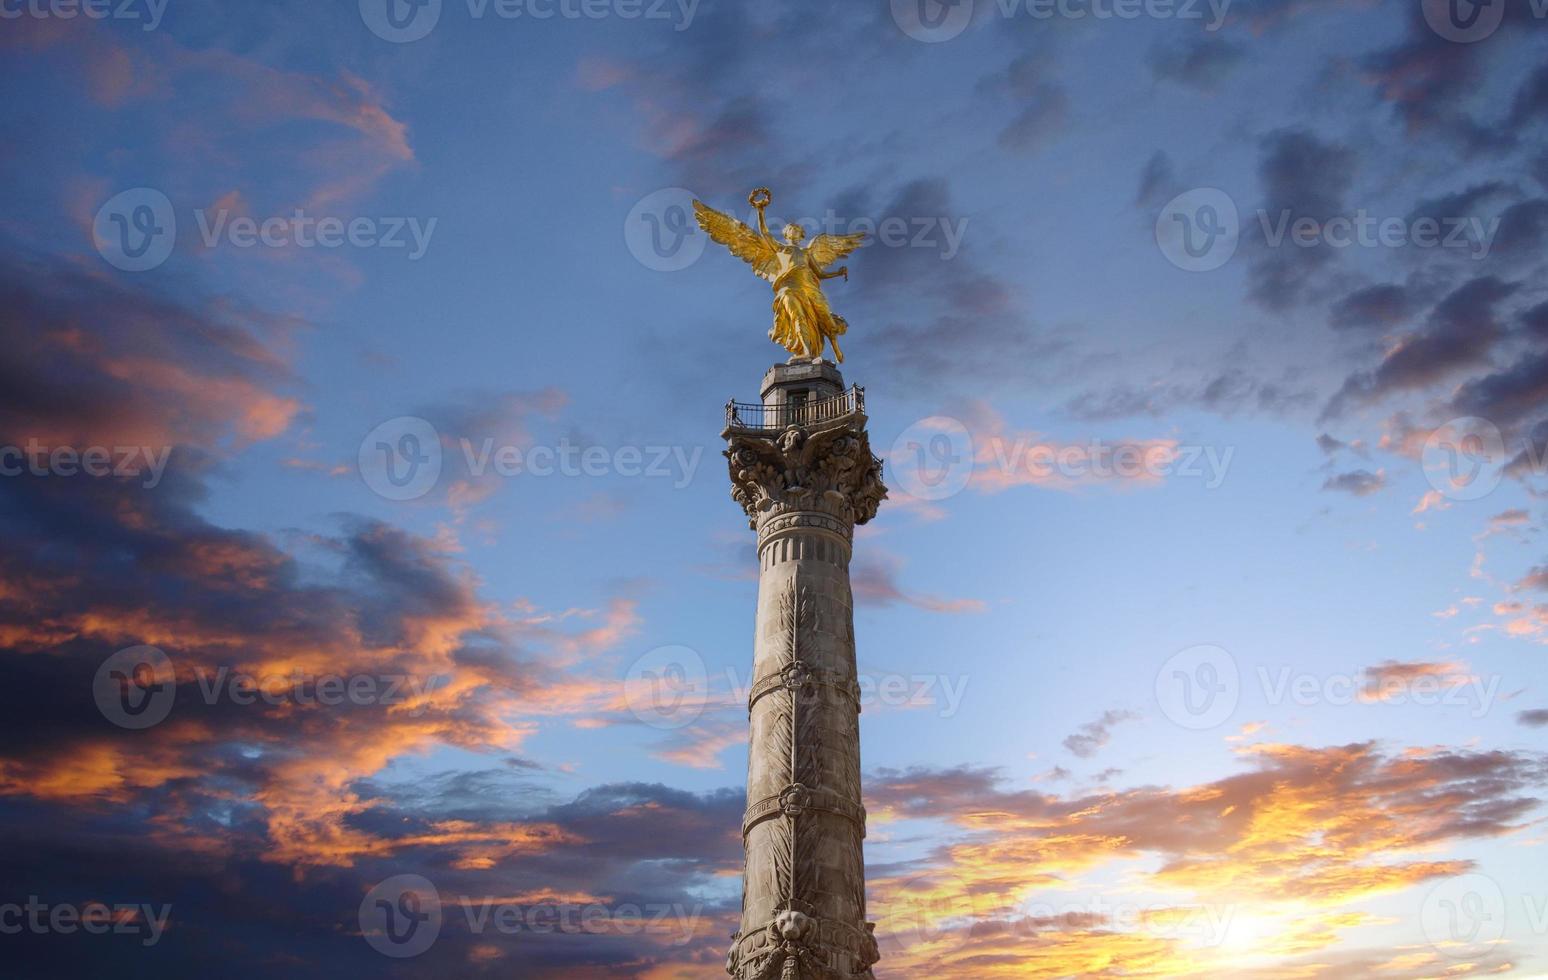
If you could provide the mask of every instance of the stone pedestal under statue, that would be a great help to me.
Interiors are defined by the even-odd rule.
[[[862,803],[858,724],[860,711],[849,569],[855,527],[872,519],[886,493],[880,466],[868,443],[863,388],[845,389],[838,368],[824,360],[797,359],[772,367],[763,379],[761,404],[729,403],[725,432],[733,497],[741,504],[757,534],[759,585],[749,709],[750,746],[744,833],[745,863],[742,919],[726,967],[736,980],[821,980],[870,977],[879,953],[866,912],[863,846],[866,816]]]

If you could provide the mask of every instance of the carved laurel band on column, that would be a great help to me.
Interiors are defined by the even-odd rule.
[[[864,807],[843,798],[839,795],[825,790],[809,788],[799,783],[793,783],[778,795],[764,798],[752,804],[747,809],[742,830],[744,839],[753,826],[767,819],[782,814],[793,819],[808,810],[833,813],[856,824],[863,838],[866,834],[866,812]]]
[[[787,665],[777,673],[766,676],[756,681],[751,689],[748,706],[749,714],[758,701],[774,691],[785,689],[805,695],[813,686],[828,688],[849,699],[855,706],[857,713],[861,711],[861,692],[859,684],[852,679],[840,678],[829,671],[813,667],[799,660]]]

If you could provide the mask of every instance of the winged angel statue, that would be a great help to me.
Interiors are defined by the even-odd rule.
[[[758,188],[747,199],[758,214],[758,230],[695,199],[693,204],[699,225],[713,240],[727,247],[732,254],[751,265],[756,275],[772,283],[774,294],[773,308],[774,320],[768,337],[794,355],[820,361],[826,344],[831,344],[837,362],[842,363],[843,355],[836,340],[847,331],[847,321],[832,312],[821,287],[821,281],[841,277],[848,279],[847,265],[828,272],[826,267],[851,253],[864,242],[864,233],[845,235],[818,234],[805,247],[806,230],[796,223],[784,226],[782,242],[770,234],[763,212],[772,199],[768,188]]]

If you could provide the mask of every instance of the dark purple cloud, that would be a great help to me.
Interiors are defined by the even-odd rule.
[[[1305,129],[1282,129],[1259,139],[1258,174],[1263,193],[1261,206],[1262,222],[1245,215],[1242,239],[1248,259],[1249,297],[1269,310],[1285,311],[1307,300],[1310,287],[1336,254],[1333,249],[1320,245],[1300,247],[1291,240],[1289,230],[1297,221],[1308,219],[1321,224],[1346,212],[1345,198],[1353,184],[1358,159],[1352,149],[1337,142],[1325,140]]]
[[[1399,339],[1376,368],[1349,376],[1324,410],[1324,418],[1335,417],[1351,405],[1375,402],[1396,392],[1425,388],[1454,375],[1457,371],[1486,363],[1491,349],[1502,333],[1499,305],[1517,291],[1517,284],[1505,282],[1493,276],[1479,276],[1453,290],[1433,308],[1424,327]]]

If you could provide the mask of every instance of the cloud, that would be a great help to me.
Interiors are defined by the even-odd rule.
[[[1179,460],[1178,441],[1172,438],[1139,439],[1135,438],[1091,439],[1084,443],[1052,439],[1043,433],[1013,430],[1002,416],[986,401],[972,399],[955,410],[972,438],[973,462],[968,485],[984,493],[997,493],[1017,487],[1031,486],[1070,491],[1093,485],[1117,487],[1156,486],[1165,480],[1171,466]],[[1229,460],[1212,460],[1211,465],[1229,465]],[[904,460],[892,460],[894,466],[910,465]]]
[[[1369,404],[1398,392],[1423,388],[1438,382],[1462,369],[1482,364],[1502,331],[1498,306],[1517,291],[1517,285],[1491,276],[1479,276],[1452,290],[1432,308],[1424,328],[1397,338],[1374,369],[1350,375],[1324,409],[1323,418],[1335,417],[1352,405]]]
[[[1548,405],[1548,351],[1525,355],[1503,370],[1468,380],[1459,387],[1452,401],[1452,407],[1456,414],[1486,418],[1507,432],[1514,431],[1523,424],[1541,416]]]
[[[1330,325],[1339,330],[1362,330],[1383,331],[1406,322],[1415,312],[1411,291],[1404,286],[1393,284],[1379,284],[1360,289],[1343,297],[1330,309]]]
[[[980,83],[979,90],[1004,96],[1015,108],[1015,115],[999,134],[998,143],[1007,150],[1029,153],[1039,151],[1058,139],[1068,122],[1069,110],[1069,97],[1063,86],[1052,78],[1050,60],[1044,53],[1028,53],[1019,56],[1001,73],[989,76]]]
[[[1153,47],[1148,55],[1152,73],[1157,79],[1173,81],[1206,92],[1215,92],[1242,61],[1245,53],[1242,47],[1217,35],[1202,35],[1177,44]]]
[[[1503,257],[1525,256],[1530,259],[1536,258],[1548,236],[1548,198],[1538,198],[1512,204],[1499,214],[1499,225],[1492,244],[1493,254]]]
[[[1259,139],[1258,177],[1263,191],[1261,209],[1270,227],[1289,227],[1298,220],[1309,219],[1321,224],[1346,212],[1344,197],[1352,186],[1357,162],[1356,153],[1342,144],[1324,140],[1304,129],[1280,129]],[[1300,303],[1308,293],[1317,274],[1333,259],[1336,251],[1328,247],[1298,248],[1288,241],[1272,242],[1261,222],[1247,222],[1241,239],[1248,258],[1249,297],[1267,309],[1282,312]]]
[[[1181,410],[1197,408],[1227,417],[1242,413],[1287,414],[1312,404],[1315,394],[1289,376],[1277,382],[1239,368],[1227,368],[1192,381],[1177,381],[1175,371],[1144,384],[1117,383],[1102,389],[1081,392],[1071,397],[1064,405],[1065,412],[1078,419],[1096,421],[1144,416],[1165,417]]]
[[[410,414],[430,422],[440,439],[444,469],[435,493],[449,505],[460,522],[479,504],[491,497],[506,481],[500,470],[501,454],[516,451],[524,453],[538,443],[533,431],[540,422],[557,418],[570,401],[567,393],[552,386],[531,391],[480,391],[415,407]]]
[[[1548,420],[1532,426],[1526,431],[1519,434],[1522,446],[1521,450],[1507,463],[1504,473],[1514,478],[1524,480],[1544,475],[1545,463],[1548,459]]]
[[[1548,300],[1525,311],[1521,314],[1521,323],[1531,335],[1548,340]]]
[[[1539,753],[1439,749],[1388,754],[1369,742],[1324,748],[1260,742],[1236,750],[1249,771],[1193,786],[1139,788],[1065,797],[1031,790],[1004,788],[992,770],[961,768],[880,772],[867,783],[867,807],[888,821],[933,821],[959,836],[944,840],[928,858],[875,873],[875,914],[888,928],[893,968],[925,975],[983,974],[1013,976],[1032,971],[1116,976],[1134,969],[1128,953],[1138,953],[1152,975],[1239,975],[1247,956],[1271,956],[1280,972],[1303,968],[1312,976],[1344,929],[1366,922],[1358,903],[1392,893],[1418,909],[1414,887],[1471,870],[1469,861],[1436,859],[1436,848],[1459,841],[1501,838],[1531,825],[1548,760]],[[1144,919],[1119,922],[1110,907],[1084,909],[1096,918],[1050,919],[1031,910],[1074,902],[1093,881],[1116,875],[1175,917],[1208,909],[1230,912],[1221,943],[1199,942],[1199,933],[1146,927]],[[1390,956],[1390,951],[1341,949],[1336,956]],[[1173,918],[1205,929],[1208,921]]]
[[[1317,444],[1320,450],[1327,456],[1333,456],[1340,450],[1346,448],[1348,444],[1326,433],[1320,433],[1317,438]]]
[[[272,65],[261,58],[212,44],[184,44],[182,32],[158,31],[123,40],[112,32],[70,31],[71,45],[47,46],[45,56],[67,60],[89,83],[84,92],[97,105],[123,115],[192,91],[199,94],[198,126],[175,116],[150,127],[154,138],[142,151],[162,156],[161,186],[173,199],[212,200],[231,189],[217,184],[230,179],[232,160],[239,159],[270,177],[279,177],[288,199],[268,202],[273,215],[299,208],[322,214],[360,198],[391,172],[416,164],[407,125],[388,108],[385,94],[365,78],[348,70],[322,74]],[[307,14],[287,9],[289,29]],[[293,137],[298,125],[307,136],[300,142]],[[90,212],[77,217],[89,222]]]
[[[1477,215],[1482,205],[1510,196],[1512,189],[1505,181],[1495,179],[1473,184],[1463,190],[1420,201],[1405,217],[1405,222],[1412,224],[1425,218],[1439,222]]]
[[[12,483],[12,509],[2,523],[12,543],[0,565],[0,631],[6,650],[0,669],[56,699],[91,689],[90,675],[114,650],[147,642],[166,650],[179,673],[170,721],[137,736],[133,749],[88,705],[64,724],[38,724],[35,738],[10,744],[0,762],[0,794],[47,799],[67,795],[84,806],[162,796],[163,829],[203,837],[196,816],[212,799],[241,786],[245,811],[264,820],[265,860],[301,865],[346,865],[393,846],[350,825],[368,803],[349,787],[397,758],[447,744],[478,752],[514,749],[534,728],[520,717],[524,696],[535,696],[548,670],[518,655],[497,612],[477,598],[471,574],[453,564],[437,543],[371,520],[346,519],[341,535],[309,539],[317,567],[308,567],[261,535],[215,527],[192,512],[204,488],[175,461],[154,492],[111,481],[20,478]],[[312,688],[324,677],[365,678],[380,696],[328,705]],[[232,673],[255,678],[279,700],[248,703],[224,681]]]
[[[985,612],[987,605],[982,599],[942,597],[930,594],[905,591],[898,582],[898,574],[903,561],[871,547],[864,558],[857,559],[851,571],[851,584],[856,603],[882,607],[886,607],[901,603],[928,612],[956,614]]]
[[[53,261],[20,259],[0,273],[0,342],[9,352],[0,374],[0,431],[13,446],[34,439],[48,446],[158,447],[193,446],[206,450],[270,439],[286,431],[303,408],[299,398],[287,392],[299,387],[284,353],[305,325],[293,318],[266,313],[231,300],[182,300],[124,284],[118,278],[78,271]]]
[[[1548,591],[1548,564],[1534,567],[1513,585],[1514,591],[1531,590],[1537,590]]]
[[[1431,680],[1442,687],[1452,687],[1470,682],[1473,678],[1466,665],[1456,662],[1429,662],[1425,661],[1403,662],[1390,660],[1364,669],[1359,697],[1363,702],[1379,702],[1407,697],[1416,686],[1426,687]]]
[[[0,865],[9,880],[40,896],[75,895],[76,882],[89,881],[107,897],[128,896],[171,905],[171,926],[154,951],[160,976],[199,976],[213,960],[229,956],[231,975],[317,977],[382,971],[387,961],[359,936],[358,908],[371,886],[400,873],[423,874],[437,887],[446,914],[436,943],[413,966],[439,975],[560,977],[577,975],[649,977],[674,965],[711,963],[724,958],[724,937],[736,923],[735,898],[718,885],[740,870],[741,793],[725,790],[696,794],[655,784],[618,782],[559,797],[548,788],[504,767],[421,780],[370,784],[374,805],[356,818],[364,831],[396,842],[392,855],[363,859],[355,868],[315,870],[298,879],[286,869],[254,859],[242,849],[213,861],[174,840],[156,841],[132,813],[85,819],[79,811],[39,810],[0,799],[9,826],[32,842],[30,850],[8,849]],[[47,942],[48,937],[22,935],[8,945],[8,967],[27,975],[95,975],[123,962],[124,945]],[[503,930],[479,919],[506,905],[523,917],[530,908],[557,921],[560,904],[576,906],[562,928]],[[262,826],[240,816],[221,831],[240,845]],[[602,905],[607,917],[582,927],[577,906]]]
[[[1151,156],[1142,170],[1135,198],[1136,207],[1147,209],[1158,208],[1174,194],[1177,186],[1177,179],[1172,159],[1163,151],[1158,149]]]
[[[946,179],[933,176],[907,180],[888,196],[878,196],[866,187],[852,187],[839,196],[840,214],[875,214],[952,223],[961,241],[949,259],[944,248],[886,248],[868,245],[858,259],[865,273],[855,279],[876,326],[868,342],[883,371],[878,383],[891,379],[893,384],[973,388],[1008,380],[1024,381],[1029,370],[1054,358],[1068,346],[1066,339],[1035,326],[1019,307],[1013,283],[982,265],[973,244],[987,233],[956,205]],[[944,241],[944,231],[931,232]]]
[[[1523,725],[1536,728],[1548,727],[1548,709],[1531,709],[1517,713],[1517,720]]]
[[[1368,470],[1361,469],[1331,476],[1324,481],[1322,490],[1346,493],[1359,497],[1375,494],[1387,486],[1384,469],[1373,473]]]
[[[1429,490],[1423,494],[1410,513],[1416,515],[1432,511],[1440,511],[1450,509],[1452,503],[1444,494],[1437,490]]]
[[[1416,7],[1407,12],[1408,34],[1402,43],[1373,53],[1363,58],[1366,80],[1375,87],[1378,98],[1391,104],[1411,136],[1447,121],[1453,122],[1460,92],[1477,81],[1477,56],[1468,45],[1454,43],[1441,37],[1425,23],[1422,8]]]
[[[735,712],[731,719],[708,719],[675,732],[669,744],[652,752],[654,756],[671,763],[698,769],[724,769],[719,757],[725,749],[748,742],[748,729],[745,712]]]
[[[1142,717],[1139,713],[1125,710],[1108,710],[1097,720],[1082,725],[1077,732],[1066,737],[1062,744],[1073,754],[1084,759],[1092,758],[1110,742],[1112,728],[1124,721],[1137,720]]]

